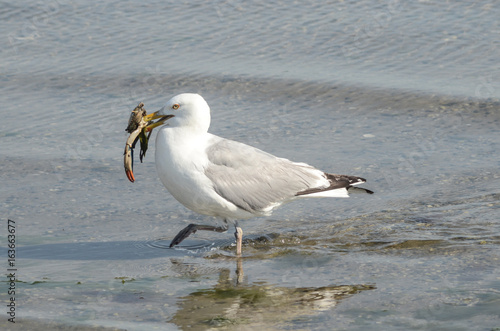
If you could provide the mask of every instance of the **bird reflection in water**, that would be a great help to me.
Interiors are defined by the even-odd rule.
[[[372,290],[376,288],[374,284],[346,285],[335,285],[316,287],[288,287],[262,282],[256,282],[250,283],[245,279],[243,269],[243,257],[235,258],[236,266],[233,277],[230,270],[226,268],[219,269],[219,280],[212,288],[196,290],[178,301],[179,309],[169,322],[174,323],[182,329],[188,328],[192,330],[204,330],[208,327],[240,326],[251,327],[261,327],[281,324],[294,319],[311,317],[323,311],[331,310],[341,301],[365,290]],[[175,271],[185,275],[193,275],[198,267],[193,264],[185,264],[177,260],[171,260]]]

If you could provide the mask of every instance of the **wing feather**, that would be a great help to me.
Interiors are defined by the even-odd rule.
[[[221,196],[246,211],[264,213],[280,203],[293,198],[300,192],[313,188],[325,188],[330,185],[323,172],[303,163],[296,163],[283,158],[279,158],[253,147],[232,140],[221,139],[210,144],[207,150],[209,163],[205,169],[205,174],[213,183],[214,190]]]

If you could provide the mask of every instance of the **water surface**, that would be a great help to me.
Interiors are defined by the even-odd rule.
[[[134,1],[93,4],[77,1],[3,3],[0,13],[3,38],[0,85],[2,110],[0,157],[2,161],[0,203],[3,222],[0,241],[6,257],[8,219],[16,221],[17,328],[70,329],[216,329],[423,330],[495,330],[500,328],[500,284],[499,161],[498,153],[500,109],[498,5],[492,1],[442,3],[429,1],[407,3],[364,1],[351,2],[275,4],[230,1],[209,3],[152,2],[145,4]],[[364,176],[375,195],[353,194],[350,199],[297,201],[276,211],[272,217],[240,222],[245,234],[244,258],[234,259],[233,233],[196,233],[178,249],[168,249],[170,239],[189,222],[212,223],[217,222],[189,211],[174,200],[158,180],[154,165],[154,142],[143,164],[135,162],[136,183],[130,184],[123,173],[122,158],[129,112],[142,100],[149,112],[157,109],[174,94],[193,91],[203,95],[212,108],[212,132],[327,171]],[[1,329],[15,329],[4,314],[0,321]],[[0,299],[8,301],[7,287],[1,286]]]

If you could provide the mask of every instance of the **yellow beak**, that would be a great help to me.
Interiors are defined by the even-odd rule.
[[[164,124],[165,121],[175,116],[173,115],[158,115],[159,111],[152,113],[144,116],[143,119],[144,121],[148,122],[152,121],[156,119],[160,119],[159,120],[146,126],[144,129],[147,133],[151,131],[155,128],[159,126]]]

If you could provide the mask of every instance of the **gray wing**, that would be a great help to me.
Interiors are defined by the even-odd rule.
[[[264,212],[270,209],[275,205],[294,197],[300,192],[313,188],[325,188],[330,185],[323,172],[303,163],[295,163],[283,158],[278,158],[253,147],[237,142],[220,138],[215,140],[206,150],[210,162],[205,171],[206,176],[213,182],[214,190],[221,196],[244,210],[251,212]]]

